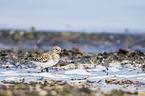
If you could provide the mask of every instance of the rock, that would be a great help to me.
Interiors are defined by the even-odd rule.
[[[119,49],[118,53],[121,54],[125,54],[126,56],[128,52],[130,52],[124,49]]]
[[[142,71],[145,71],[145,65],[142,65],[141,67]]]

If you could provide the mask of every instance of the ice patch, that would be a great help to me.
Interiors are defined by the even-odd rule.
[[[122,68],[121,63],[117,61],[111,61],[113,62],[109,63],[110,68],[109,66],[108,70],[109,68],[108,72],[117,72],[122,70],[118,70]]]
[[[136,68],[131,64],[126,64],[125,67],[130,68]]]
[[[77,68],[80,69],[84,69],[84,67],[81,63],[80,66],[79,64]]]
[[[10,81],[22,80],[24,78],[13,77],[9,77],[3,80]]]
[[[90,80],[101,79],[113,77],[113,75],[109,75],[111,76],[102,76],[90,77],[87,79]]]
[[[59,68],[68,69],[75,69],[76,68],[75,64],[68,64],[70,65],[62,66]]]
[[[141,80],[145,80],[145,77],[138,77],[137,79]]]
[[[15,76],[19,76],[19,75],[18,71],[6,71],[4,72],[0,72],[3,76],[9,76],[10,77]]]
[[[28,75],[31,76],[38,77],[42,77],[55,78],[53,77],[55,76],[50,73],[45,72],[43,73],[29,73]],[[28,74],[24,74],[26,75]]]
[[[123,78],[121,77],[126,78],[131,78],[138,77],[138,79],[140,79],[145,80],[145,78],[143,77],[139,77],[141,76],[145,76],[145,74],[138,74],[136,75],[115,75],[103,76],[90,77],[88,79],[94,80],[95,79],[99,79],[110,78],[114,77],[112,78],[117,77],[115,78],[120,77]]]
[[[71,80],[66,82],[70,83],[68,84],[78,83],[82,82],[86,82],[86,80]]]
[[[114,67],[110,68],[109,67],[109,72],[115,72],[122,71]]]
[[[121,77],[130,78],[134,77],[145,76],[145,74],[138,74],[134,75],[116,75],[116,77]]]
[[[15,66],[10,63],[11,62],[6,62],[6,64],[3,64],[2,67],[7,67],[7,66],[11,68],[12,67],[13,67]]]
[[[66,78],[71,78],[69,76],[57,74],[55,75],[53,76],[55,76],[54,79],[60,79],[63,78],[61,79]]]
[[[125,64],[132,62],[128,60],[124,60],[120,63],[127,63]]]
[[[63,73],[67,74],[71,74],[84,75],[94,75],[88,72],[84,69],[76,69],[74,70],[66,71]]]
[[[54,75],[51,73],[43,72],[45,73],[37,73],[29,74],[31,73],[27,74],[24,75],[27,75],[37,77],[43,77],[55,79],[68,78],[70,77],[65,75],[59,74],[54,74]]]
[[[98,65],[98,67],[97,65],[95,69],[86,69],[89,71],[99,71],[106,70],[106,68],[107,67],[103,66]]]
[[[117,61],[114,61],[110,63],[109,64],[110,67],[118,68],[122,68],[121,65],[121,63]]]

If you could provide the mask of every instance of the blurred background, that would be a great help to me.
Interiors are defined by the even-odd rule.
[[[123,49],[136,50],[140,50],[145,52],[145,0],[126,0],[128,1],[120,0],[108,0],[110,1],[102,0],[93,0],[89,1],[79,0],[57,0],[59,1],[53,0],[27,0],[23,1],[17,0],[0,0],[0,48],[1,50],[6,49],[41,49],[46,50],[56,45],[67,49],[78,48],[86,52],[93,52],[112,51],[116,51],[121,48]]]

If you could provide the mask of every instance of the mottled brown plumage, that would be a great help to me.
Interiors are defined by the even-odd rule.
[[[36,64],[36,65],[44,68],[52,66],[58,63],[59,59],[59,55],[57,55],[61,52],[61,48],[57,46],[56,46],[52,48],[52,50],[46,53],[43,53],[43,54],[36,57],[35,60],[31,61],[32,63]]]

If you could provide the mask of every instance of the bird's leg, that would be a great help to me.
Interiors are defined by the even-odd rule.
[[[49,68],[44,68],[46,69],[46,72],[50,71],[47,69]]]
[[[41,68],[41,72],[43,72],[43,68]]]

